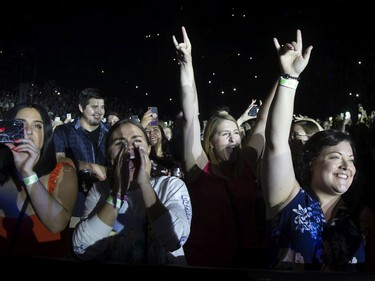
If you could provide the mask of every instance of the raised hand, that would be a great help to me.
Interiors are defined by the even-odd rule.
[[[139,185],[144,184],[144,183],[149,184],[150,182],[151,165],[151,161],[147,152],[142,146],[139,146],[134,148],[135,157],[139,159],[139,166],[137,174],[135,176],[137,177],[133,180],[136,180]]]
[[[276,50],[278,53],[280,61],[280,65],[282,73],[285,73],[294,76],[298,77],[306,67],[310,58],[311,51],[313,47],[309,46],[302,54],[303,47],[302,40],[302,35],[300,30],[297,30],[296,40],[281,46],[276,38],[273,39]]]
[[[177,55],[177,58],[180,64],[185,64],[192,61],[191,52],[192,51],[192,47],[186,31],[185,27],[182,27],[183,41],[182,43],[178,43],[178,42],[175,36],[173,36],[173,42],[175,46]]]
[[[150,123],[156,119],[158,117],[156,116],[155,116],[154,112],[153,114],[151,108],[149,108],[143,115],[141,119],[141,123],[144,128],[146,128],[149,124]]]
[[[26,139],[21,139],[17,140],[18,144],[17,146],[12,143],[5,143],[11,149],[14,159],[15,167],[23,174],[25,173],[26,175],[32,173],[34,169],[34,167],[38,161],[40,156],[40,150],[36,146],[34,142],[30,139],[24,138]]]
[[[122,193],[122,189],[125,189],[124,193],[125,192],[129,185],[129,159],[130,155],[125,145],[124,144],[118,152],[113,162],[113,166],[111,172],[108,177],[111,184],[110,184],[112,191],[110,192],[114,195],[118,193]]]

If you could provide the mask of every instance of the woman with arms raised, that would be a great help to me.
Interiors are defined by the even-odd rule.
[[[192,227],[190,237],[184,247],[189,265],[199,266],[230,267],[243,267],[258,266],[263,261],[256,250],[261,243],[257,232],[256,205],[257,172],[264,146],[264,133],[267,114],[276,86],[272,90],[269,96],[262,105],[257,117],[257,122],[242,146],[240,131],[236,119],[227,113],[218,113],[213,115],[208,122],[204,132],[203,145],[200,136],[201,130],[199,118],[199,107],[192,60],[192,47],[186,31],[184,27],[182,28],[183,40],[180,44],[174,36],[173,38],[180,66],[181,99],[183,113],[182,122],[184,146],[184,161],[185,177],[191,198],[193,209]]]
[[[269,112],[268,121],[266,129],[266,144],[262,167],[262,185],[267,208],[267,217],[270,221],[270,244],[269,242],[271,268],[334,270],[347,270],[358,269],[365,265],[369,269],[374,268],[374,217],[368,208],[354,201],[351,192],[355,192],[353,181],[356,173],[354,145],[350,137],[342,132],[330,130],[317,132],[307,140],[302,150],[300,162],[298,166],[301,171],[300,183],[296,179],[290,147],[288,142],[294,107],[294,101],[300,75],[308,63],[313,46],[309,46],[303,53],[301,31],[297,30],[297,40],[281,46],[276,38],[274,42],[279,57],[281,70],[280,82]]]

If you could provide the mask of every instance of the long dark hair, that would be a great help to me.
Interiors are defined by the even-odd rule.
[[[2,185],[6,182],[7,182],[10,177],[11,174],[14,169],[14,161],[12,153],[10,149],[5,145],[1,143],[0,144],[0,185]]]
[[[105,147],[105,151],[107,156],[107,160],[110,161],[108,153],[109,151],[110,142],[110,138],[114,131],[119,127],[125,124],[130,124],[134,125],[140,129],[143,133],[146,139],[148,145],[151,145],[147,136],[147,134],[144,128],[141,124],[141,123],[135,120],[126,118],[124,119],[122,119],[117,122],[110,128],[108,133],[106,137]]]
[[[34,169],[38,176],[39,177],[49,174],[55,168],[57,163],[56,156],[55,148],[53,140],[53,129],[50,117],[49,117],[48,113],[41,105],[27,102],[24,102],[17,104],[6,113],[5,119],[11,120],[15,119],[16,115],[21,109],[28,108],[33,108],[37,110],[41,116],[44,126],[44,143],[41,149],[40,153],[40,157]]]
[[[164,164],[169,168],[171,168],[175,163],[173,155],[171,151],[169,142],[165,135],[163,128],[159,123],[158,125],[161,135],[161,146],[164,156],[163,158],[158,157],[156,151],[154,147],[151,148],[150,154],[150,158],[159,161],[163,162],[164,159],[165,163]]]

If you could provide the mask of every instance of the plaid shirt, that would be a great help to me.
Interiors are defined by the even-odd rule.
[[[94,147],[92,143],[89,135],[80,124],[80,118],[78,118],[73,122],[61,125],[56,127],[54,131],[54,141],[56,153],[65,153],[65,156],[70,158],[76,161],[78,160],[83,161],[90,163],[99,164],[105,166],[106,164],[105,146],[105,142],[106,136],[109,130],[103,123],[100,123],[100,128],[98,148],[98,154],[96,158],[95,156]]]

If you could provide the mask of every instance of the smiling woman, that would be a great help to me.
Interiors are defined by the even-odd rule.
[[[355,165],[356,153],[354,143],[350,136],[340,131],[330,130],[319,131],[308,138],[302,148],[298,165],[294,165],[289,143],[290,131],[297,85],[288,85],[280,83],[270,110],[268,122],[266,128],[266,142],[262,168],[262,183],[269,226],[269,265],[271,269],[322,270],[336,270],[340,271],[367,270],[374,268],[375,240],[375,218],[370,209],[359,200],[361,194],[349,194],[349,190],[356,191],[353,184],[357,170]],[[281,73],[287,73],[298,78],[309,62],[312,46],[302,49],[302,31],[296,30],[296,40],[281,46],[275,37],[274,42],[275,48],[278,54]],[[297,170],[295,166],[301,169],[301,176],[296,176]],[[307,135],[306,131],[302,132],[294,128],[296,133]]]

